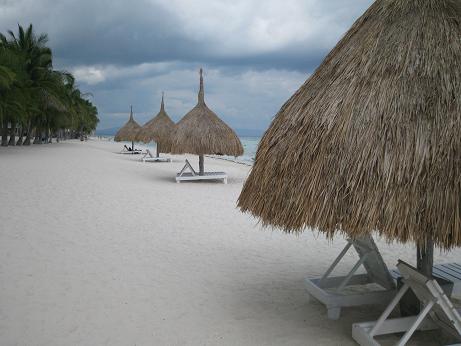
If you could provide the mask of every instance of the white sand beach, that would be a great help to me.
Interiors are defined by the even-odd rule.
[[[184,156],[173,156],[173,163],[141,163],[137,155],[116,155],[122,144],[95,140],[85,142],[73,141],[43,145],[0,148],[0,225],[0,345],[325,345],[356,345],[351,336],[352,322],[377,319],[382,307],[345,308],[339,321],[328,320],[324,306],[308,297],[303,281],[306,276],[321,275],[345,244],[344,239],[327,240],[321,235],[308,231],[299,236],[261,228],[253,218],[240,212],[235,206],[242,185],[251,167],[206,157],[205,169],[229,172],[229,183],[175,183],[174,177],[184,164]],[[393,267],[399,258],[414,263],[415,248],[377,241],[387,265]],[[416,334],[411,344],[437,345],[438,333]],[[435,262],[461,262],[461,253],[456,250],[446,254],[437,251]],[[341,268],[344,273],[356,260],[352,253]],[[190,157],[192,164],[197,166],[197,157]]]

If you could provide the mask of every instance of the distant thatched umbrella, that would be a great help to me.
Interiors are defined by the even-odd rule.
[[[425,265],[418,260],[419,268],[430,274],[433,244],[446,249],[461,245],[461,40],[461,2],[456,0],[377,0],[355,23],[315,72],[283,106],[262,139],[257,152],[255,164],[239,198],[238,207],[261,218],[264,224],[272,224],[290,232],[300,232],[306,227],[319,229],[331,237],[338,231],[356,237],[375,231],[390,240],[414,241],[422,253],[427,252]]]
[[[204,154],[210,154],[239,156],[243,154],[243,147],[236,133],[228,126],[212,111],[206,105],[204,99],[204,92],[202,70],[200,68],[200,87],[198,97],[198,104],[190,111],[176,124],[174,134],[172,140],[172,148],[171,152],[174,154],[180,154],[187,153],[199,155],[199,162],[200,174],[203,175],[204,171]]]
[[[136,136],[139,131],[141,128],[139,124],[134,120],[133,116],[132,107],[130,107],[130,116],[128,121],[123,127],[119,129],[114,138],[115,142],[126,141],[131,141],[132,143],[132,148],[134,151],[134,141],[136,140]]]
[[[164,98],[162,93],[161,107],[158,114],[152,119],[145,124],[143,126],[139,131],[136,137],[136,141],[141,141],[145,143],[149,143],[151,141],[155,141],[157,144],[157,158],[160,152],[164,152],[165,153],[171,151],[171,135],[175,125],[166,112],[164,108]]]

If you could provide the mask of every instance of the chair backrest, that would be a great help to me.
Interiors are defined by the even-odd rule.
[[[403,278],[404,283],[408,284],[419,300],[426,304],[430,301],[435,303],[430,314],[435,323],[457,338],[461,338],[461,317],[452,303],[438,283],[435,278],[429,278],[422,274],[417,269],[403,261],[399,260],[397,266]]]
[[[189,161],[186,158],[185,163],[185,165],[181,170],[179,173],[179,176],[183,176],[182,175],[188,168],[191,171],[192,175],[196,176],[197,174],[197,173],[193,168]]]
[[[395,283],[371,235],[368,235],[352,240],[352,243],[360,258],[366,256],[364,260],[363,265],[371,281],[377,283],[386,289],[395,289]]]
[[[197,175],[197,173],[193,168],[189,161],[187,159],[185,160],[186,164],[191,171],[194,175]]]

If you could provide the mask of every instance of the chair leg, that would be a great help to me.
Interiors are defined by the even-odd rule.
[[[341,311],[341,307],[327,307],[327,317],[332,320],[338,320],[340,316]]]

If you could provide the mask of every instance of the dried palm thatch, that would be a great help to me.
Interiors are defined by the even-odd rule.
[[[236,133],[227,125],[212,111],[206,105],[204,99],[204,92],[202,70],[200,68],[200,86],[197,105],[190,111],[176,124],[172,144],[172,153],[177,154],[189,153],[198,155],[209,154],[226,155],[239,156],[243,154],[243,147]]]
[[[300,232],[307,227],[319,229],[331,237],[338,231],[354,237],[376,231],[390,240],[413,241],[422,246],[432,241],[438,246],[447,249],[461,244],[461,0],[377,0],[355,23],[315,72],[283,106],[262,139],[258,149],[253,169],[240,195],[238,204],[242,211],[248,211],[260,218],[265,225],[270,224],[289,232]]]
[[[123,141],[130,141],[134,142],[136,140],[136,136],[141,128],[139,124],[134,120],[133,116],[132,107],[131,107],[130,111],[130,115],[129,119],[127,123],[125,123],[123,127],[119,129],[114,138],[114,140],[118,142]]]
[[[161,107],[158,114],[152,119],[142,126],[136,136],[136,141],[141,141],[145,143],[149,143],[151,141],[155,141],[157,144],[157,155],[161,152],[168,153],[171,149],[171,136],[175,125],[166,112],[164,106],[164,98],[162,93]]]
[[[176,124],[172,140],[172,145],[171,152],[174,154],[182,154],[187,153],[199,155],[201,160],[200,170],[203,174],[203,155],[208,154],[224,155],[239,156],[243,154],[243,147],[236,133],[227,125],[212,111],[206,105],[204,99],[204,92],[202,70],[200,68],[200,86],[197,105],[190,111]]]

